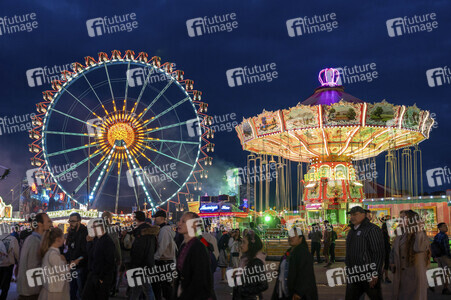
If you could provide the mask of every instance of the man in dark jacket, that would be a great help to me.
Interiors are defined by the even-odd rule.
[[[112,284],[113,284],[113,273],[115,266],[114,256],[115,250],[115,245],[111,238],[106,234],[106,230],[102,219],[93,219],[88,224],[88,229],[92,227],[92,231],[95,235],[95,238],[92,234],[87,236],[87,242],[89,274],[83,292],[82,300],[99,300],[108,299]]]
[[[314,264],[313,257],[309,251],[305,238],[301,229],[295,227],[290,230],[288,239],[290,247],[282,258],[279,267],[278,276],[273,294],[271,300],[283,300],[302,299],[317,300],[318,296],[315,276],[313,264]]]
[[[70,214],[69,221],[70,228],[68,234],[66,241],[66,245],[68,248],[67,255],[67,262],[74,263],[78,266],[76,266],[77,277],[70,282],[70,294],[71,300],[76,300],[81,298],[83,290],[86,280],[88,271],[87,268],[87,264],[88,258],[86,244],[87,244],[86,237],[88,234],[87,228],[81,222],[81,218],[80,214],[75,212],[75,213]]]
[[[134,239],[130,255],[131,255],[131,269],[140,268],[146,268],[150,269],[154,267],[155,263],[154,257],[156,249],[157,236],[159,232],[159,226],[152,226],[145,222],[146,218],[145,213],[141,211],[136,211],[134,214],[134,221],[137,227],[133,231]],[[141,295],[145,295],[145,299],[153,298],[153,292],[151,282],[144,281],[142,285],[136,286],[130,288],[130,300],[140,299]]]
[[[381,284],[385,252],[384,242],[382,230],[376,225],[370,222],[366,215],[366,211],[361,207],[355,206],[347,213],[350,214],[351,228],[347,235],[346,244],[346,257],[345,262],[348,275],[352,274],[352,278],[366,278],[362,281],[350,280],[351,276],[347,276],[346,300],[351,300],[358,299],[365,293],[372,299],[382,299]],[[366,279],[370,273],[370,279]]]

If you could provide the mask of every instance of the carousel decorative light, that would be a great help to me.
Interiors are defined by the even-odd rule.
[[[318,78],[321,84],[309,98],[293,107],[274,111],[265,111],[254,117],[245,119],[235,128],[244,150],[258,155],[261,159],[270,155],[278,156],[280,161],[285,163],[292,161],[310,163],[309,170],[303,177],[303,200],[308,203],[315,202],[334,204],[353,202],[360,202],[364,197],[362,183],[357,180],[354,164],[360,160],[372,158],[388,150],[388,155],[399,149],[411,151],[409,147],[414,146],[427,139],[434,121],[428,111],[421,110],[416,106],[395,105],[384,101],[376,103],[365,102],[345,92],[343,86],[339,85],[339,71],[332,68],[320,70]],[[413,191],[412,175],[407,171],[401,175],[402,185],[389,177],[387,186],[396,186]],[[410,152],[406,152],[405,157],[406,164],[412,172],[412,167]],[[400,173],[398,169],[394,171],[395,162],[388,160],[393,166],[389,172]],[[251,153],[252,159],[257,160]]]

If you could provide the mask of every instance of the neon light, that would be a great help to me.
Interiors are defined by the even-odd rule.
[[[326,86],[333,87],[338,85],[337,83],[340,77],[339,71],[337,69],[331,68],[325,68],[327,69],[323,69],[319,72],[318,79],[321,84],[321,86]]]

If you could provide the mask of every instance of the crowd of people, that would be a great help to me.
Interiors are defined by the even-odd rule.
[[[254,300],[263,298],[263,293],[269,289],[268,263],[263,248],[263,242],[254,226],[243,230],[218,228],[213,231],[208,226],[200,231],[196,220],[201,220],[196,213],[188,212],[183,214],[175,228],[168,224],[165,211],[157,211],[150,219],[143,211],[135,211],[133,215],[133,223],[126,225],[113,222],[113,215],[105,211],[100,219],[83,220],[78,213],[70,214],[68,233],[53,225],[52,221],[46,213],[39,213],[29,220],[29,226],[20,232],[3,233],[0,237],[0,299],[6,299],[13,276],[17,279],[18,299],[88,299],[102,300],[118,294],[120,286],[127,280],[126,295],[128,299],[162,299],[205,300],[216,299],[213,274],[220,268],[220,284],[228,283],[233,288],[232,299]],[[346,281],[346,299],[359,299],[365,294],[371,299],[383,299],[381,283],[392,283],[393,299],[426,299],[428,285],[426,275],[432,256],[441,268],[451,268],[451,257],[447,232],[449,227],[444,223],[437,224],[439,231],[431,245],[419,215],[411,210],[402,211],[400,216],[404,221],[392,242],[385,222],[382,228],[370,222],[369,211],[359,207],[354,207],[349,211],[350,223],[346,239],[346,275],[367,280]],[[274,273],[275,285],[273,291],[269,291],[272,300],[319,299],[314,269],[314,255],[321,264],[321,245],[326,268],[330,269],[335,260],[335,243],[337,235],[329,221],[324,221],[322,227],[315,223],[308,233],[295,224],[289,231],[288,238],[289,248],[284,252]],[[156,280],[144,271],[144,275],[153,280],[142,280],[131,284],[135,270],[171,270],[173,278],[164,280]],[[39,276],[57,276],[60,280],[35,279]],[[450,291],[445,283],[442,293],[449,295]],[[307,243],[308,238],[311,242],[310,250]],[[371,277],[366,275],[371,270]]]

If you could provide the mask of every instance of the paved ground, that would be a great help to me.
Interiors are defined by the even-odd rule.
[[[345,291],[345,286],[331,287],[327,286],[326,270],[323,266],[325,264],[315,264],[315,273],[320,300],[340,300],[344,299]],[[220,283],[220,271],[218,270],[215,274],[215,290],[218,300],[232,299],[232,288],[226,283]],[[441,295],[441,288],[437,288],[435,294],[429,291],[428,292],[428,299],[439,300],[451,299],[451,296],[445,296]],[[391,290],[392,284],[384,284],[382,286],[384,299],[392,299],[391,294]],[[12,283],[8,297],[8,300],[13,300],[17,299],[16,287],[15,283]],[[264,294],[264,299],[270,299],[275,285],[275,280],[272,280],[269,284],[269,289]],[[109,299],[126,299],[125,294],[125,287],[123,287],[119,296]],[[344,263],[338,262],[331,267],[333,268],[344,267]],[[435,268],[437,264],[433,264],[430,268]]]

